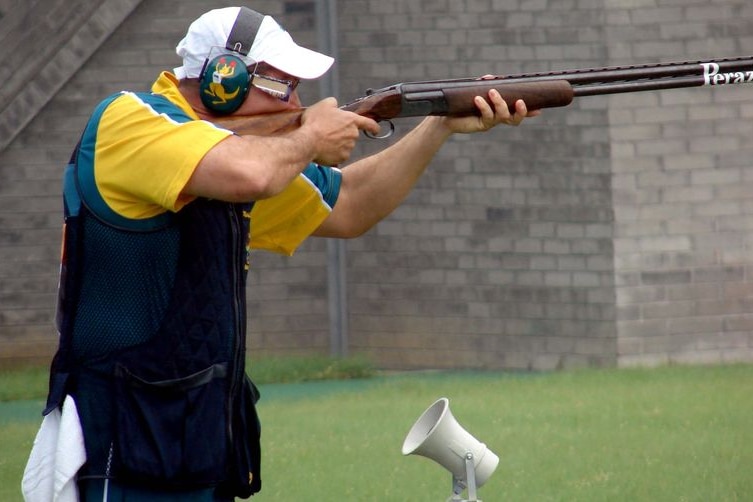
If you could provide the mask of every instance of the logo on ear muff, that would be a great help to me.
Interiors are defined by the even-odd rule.
[[[249,75],[246,65],[238,56],[223,54],[206,62],[200,79],[199,90],[201,100],[205,107],[216,114],[228,114],[233,112],[241,106],[246,98],[249,88]]]

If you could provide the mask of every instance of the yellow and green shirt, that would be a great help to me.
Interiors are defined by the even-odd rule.
[[[151,93],[122,92],[107,99],[98,107],[84,134],[78,169],[79,189],[87,205],[97,216],[114,225],[126,228],[147,228],[158,224],[171,212],[179,211],[194,198],[182,194],[182,190],[200,161],[209,150],[232,133],[198,117],[178,89],[176,77],[165,71],[153,85]],[[330,213],[339,193],[341,173],[336,169],[311,164],[280,195],[255,202],[250,215],[252,222],[248,248],[261,249],[290,255],[317,228]]]

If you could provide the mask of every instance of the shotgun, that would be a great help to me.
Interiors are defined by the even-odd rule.
[[[693,61],[582,69],[478,78],[467,78],[399,83],[375,90],[368,89],[364,96],[340,107],[390,125],[390,131],[376,138],[388,137],[395,131],[391,119],[435,115],[466,116],[478,113],[472,99],[476,96],[486,96],[493,87],[499,91],[512,112],[517,99],[523,99],[529,110],[567,106],[577,97],[681,88],[753,83],[753,56],[701,61]],[[283,133],[300,126],[300,120],[304,108],[282,112],[249,116],[230,116],[219,118],[214,123],[240,134],[268,136]]]

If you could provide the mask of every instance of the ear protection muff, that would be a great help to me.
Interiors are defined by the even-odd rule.
[[[228,54],[223,54],[205,62],[205,67],[202,72],[199,84],[200,98],[205,107],[211,111],[220,115],[232,113],[242,105],[248,93],[250,78],[245,62],[237,56]]]
[[[250,77],[245,61],[236,55],[224,53],[213,58],[207,57],[199,78],[199,90],[201,101],[208,110],[220,115],[229,114],[237,110],[243,103],[247,97],[250,86]],[[265,16],[246,7],[241,7],[239,13],[227,39],[225,49],[245,56],[249,52],[263,20]]]

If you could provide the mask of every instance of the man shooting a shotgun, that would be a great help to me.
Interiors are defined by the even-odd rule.
[[[83,500],[211,501],[250,496],[260,489],[259,423],[254,406],[259,394],[245,375],[245,292],[249,250],[255,248],[290,254],[310,235],[349,238],[361,235],[396,208],[407,195],[440,147],[453,133],[484,132],[499,124],[518,125],[529,114],[522,100],[515,102],[513,114],[495,89],[471,98],[478,114],[462,117],[428,117],[392,147],[340,169],[329,167],[347,161],[361,130],[377,134],[380,126],[370,118],[338,108],[334,97],[322,100],[303,111],[298,129],[270,137],[241,136],[212,123],[221,117],[279,112],[301,107],[296,88],[300,79],[317,79],[331,67],[332,58],[298,46],[272,18],[243,7],[212,10],[193,22],[177,48],[183,66],[159,76],[150,93],[121,92],[104,100],[93,112],[64,174],[65,234],[59,293],[59,348],[53,362],[43,430],[57,417],[74,417],[81,426],[81,446],[75,477],[55,487]],[[33,450],[23,487],[29,500],[37,500],[46,474]]]

